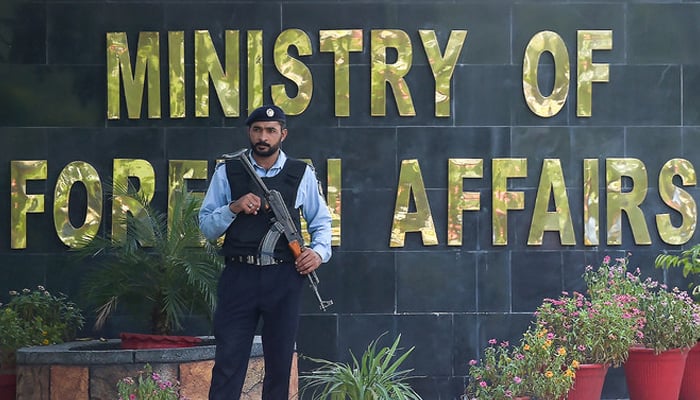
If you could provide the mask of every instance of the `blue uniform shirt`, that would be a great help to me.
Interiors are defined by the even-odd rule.
[[[307,166],[299,186],[295,203],[295,208],[301,208],[303,216],[307,223],[307,228],[311,236],[311,243],[307,246],[319,254],[324,264],[331,258],[331,217],[325,201],[320,192],[316,176],[311,167]],[[205,196],[199,214],[199,226],[205,237],[212,241],[217,239],[224,234],[237,215],[229,209],[229,202],[236,200],[231,198],[231,192],[225,169],[225,163],[220,163],[216,168]],[[280,150],[277,160],[270,169],[266,170],[258,165],[253,158],[249,156],[257,174],[261,177],[271,177],[277,175],[282,169],[287,159],[286,154]]]

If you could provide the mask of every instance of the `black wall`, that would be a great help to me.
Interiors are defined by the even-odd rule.
[[[269,85],[287,82],[272,64],[272,45],[282,29],[301,28],[311,39],[314,54],[301,58],[314,75],[314,97],[303,115],[289,117],[290,135],[284,149],[296,157],[313,159],[324,182],[327,158],[342,159],[342,240],[329,264],[320,271],[322,293],[335,299],[330,312],[320,313],[310,292],[306,295],[298,349],[307,356],[347,360],[349,348],[357,355],[380,333],[402,334],[402,344],[417,348],[406,364],[424,377],[413,383],[426,399],[456,399],[464,388],[467,364],[492,337],[516,342],[542,298],[584,288],[580,276],[586,265],[598,263],[604,255],[633,254],[632,263],[649,275],[682,285],[680,271],[661,272],[653,269],[653,260],[661,250],[677,251],[683,247],[665,245],[654,228],[654,214],[671,212],[659,199],[657,177],[663,163],[675,157],[700,165],[696,150],[700,144],[700,55],[696,44],[700,37],[700,4],[689,1],[433,1],[172,1],[2,0],[0,7],[0,292],[40,284],[72,294],[77,293],[80,278],[55,232],[51,213],[54,185],[63,166],[77,159],[93,164],[105,181],[111,176],[113,158],[144,158],[156,168],[156,202],[165,202],[168,159],[210,160],[210,172],[218,155],[245,146],[244,117],[226,118],[214,99],[209,118],[193,117],[193,30],[208,29],[223,60],[223,30],[263,30],[265,50],[265,102],[271,102]],[[106,119],[106,32],[127,32],[133,52],[139,32],[184,31],[188,83],[187,118],[131,119],[124,114],[117,120]],[[610,64],[610,82],[593,84],[592,117],[576,117],[574,81],[565,108],[553,118],[539,118],[528,109],[522,93],[522,62],[527,42],[541,30],[557,31],[567,45],[575,79],[576,31],[590,29],[613,30],[613,50],[594,52],[594,62]],[[622,245],[605,245],[605,202],[601,200],[601,245],[583,245],[582,159],[637,158],[646,163],[650,188],[643,207],[652,238],[651,245],[637,245],[625,220]],[[386,116],[370,116],[370,29],[400,29],[409,33],[414,49],[413,66],[406,78],[416,111],[415,117],[399,117],[392,95],[387,96]],[[576,231],[576,246],[561,246],[557,233],[546,233],[542,246],[526,245],[542,163],[547,157],[561,160]],[[389,244],[401,160],[419,159],[439,242],[438,246],[424,246],[418,233],[408,233],[404,247],[392,248]],[[10,249],[10,160],[48,160],[48,180],[30,182],[27,192],[45,194],[46,212],[27,216],[27,249]],[[481,192],[481,210],[464,214],[463,246],[446,246],[447,190],[448,158],[483,158],[485,178],[465,183],[465,189]],[[451,116],[435,118],[433,80],[417,30],[434,29],[443,49],[451,30],[465,29],[469,32],[452,79]],[[491,211],[491,160],[495,158],[527,158],[527,178],[513,180],[508,188],[525,192],[525,209],[509,211],[508,245],[492,246]],[[352,28],[364,30],[364,51],[350,55],[350,117],[334,116],[333,55],[318,51],[318,30]],[[609,371],[604,399],[627,397],[621,368]],[[142,324],[119,315],[102,334],[112,334]],[[553,68],[550,58],[541,58],[542,88],[551,87]],[[245,73],[241,80],[241,115],[247,110]],[[166,75],[161,77],[164,104],[168,104]],[[191,330],[206,334],[206,324],[198,323]],[[697,187],[684,188],[698,199]]]

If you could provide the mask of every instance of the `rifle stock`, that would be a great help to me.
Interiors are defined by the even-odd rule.
[[[302,250],[301,246],[298,241],[294,241],[289,243],[289,247],[293,254],[295,259],[297,259],[301,254]]]

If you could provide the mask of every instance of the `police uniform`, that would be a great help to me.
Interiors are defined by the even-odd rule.
[[[262,317],[262,336],[265,364],[263,400],[282,400],[288,398],[290,371],[298,326],[301,291],[307,278],[296,271],[294,260],[285,238],[281,236],[274,250],[274,264],[262,266],[257,248],[270,227],[270,215],[263,211],[253,214],[233,214],[228,204],[249,192],[260,194],[238,159],[218,164],[200,210],[200,228],[208,239],[213,240],[226,233],[222,252],[226,259],[226,267],[219,281],[217,307],[214,317],[214,332],[216,339],[216,353],[209,396],[209,400],[239,400],[246,373],[252,342],[258,322]],[[280,192],[296,226],[300,228],[299,209],[301,209],[312,239],[307,247],[317,252],[323,262],[327,262],[331,254],[330,214],[318,186],[318,182],[312,168],[302,161],[290,158],[280,149],[275,164],[268,170],[259,167],[252,156],[247,155],[266,186]],[[252,112],[246,122],[248,126],[257,121],[276,121],[287,123],[283,111],[275,106],[264,106]]]

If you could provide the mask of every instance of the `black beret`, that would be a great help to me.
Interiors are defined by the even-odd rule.
[[[286,117],[282,109],[274,105],[265,105],[254,110],[249,116],[246,121],[246,125],[250,126],[253,123],[259,121],[277,121],[286,124]]]

